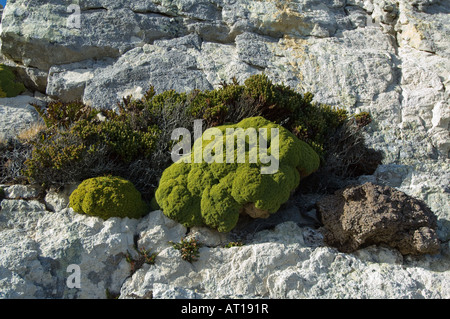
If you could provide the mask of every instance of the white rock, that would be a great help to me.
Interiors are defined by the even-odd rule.
[[[152,299],[203,299],[203,294],[197,292],[189,289],[185,289],[177,287],[173,287],[167,284],[158,283],[153,286],[152,295]]]
[[[7,199],[2,201],[0,215],[0,298],[104,297],[106,288],[121,293],[121,298],[143,297],[153,295],[157,298],[259,297],[282,298],[450,298],[449,278],[450,200],[448,189],[450,166],[448,155],[450,145],[448,96],[450,79],[448,1],[375,1],[369,0],[327,1],[208,1],[196,2],[185,0],[169,1],[101,1],[102,9],[91,1],[82,5],[82,30],[67,28],[67,5],[62,2],[35,1],[32,5],[22,0],[9,3],[4,12],[1,33],[2,53],[18,62],[16,68],[40,90],[47,83],[47,94],[65,98],[82,97],[84,102],[102,108],[112,108],[120,98],[131,93],[138,96],[152,83],[158,91],[170,89],[181,91],[219,87],[221,81],[230,81],[234,75],[240,83],[251,75],[264,72],[275,82],[285,84],[300,92],[312,91],[317,102],[342,106],[351,112],[369,111],[375,121],[365,130],[367,144],[385,153],[384,161],[374,175],[361,178],[396,187],[410,195],[423,199],[438,216],[438,234],[445,248],[439,256],[402,257],[396,252],[382,247],[369,247],[354,254],[343,254],[323,246],[318,230],[288,222],[250,236],[245,246],[226,249],[203,246],[199,260],[191,264],[181,259],[179,252],[168,245],[169,241],[177,242],[186,235],[186,229],[163,216],[162,212],[154,212],[138,221],[114,219],[106,222],[99,219],[75,214],[66,208],[67,198],[51,192],[47,193],[46,202]],[[36,100],[26,95],[11,99],[0,99],[0,138],[10,137],[37,121],[37,115],[29,104]],[[135,235],[138,240],[138,247],[159,253],[155,265],[145,265],[128,279],[128,266],[123,257],[128,251],[137,257],[134,247]],[[70,290],[65,287],[65,267],[70,263],[80,263],[82,271],[82,290]],[[211,247],[224,239],[206,229],[195,229],[193,235]]]
[[[195,239],[203,245],[210,247],[216,247],[221,245],[225,245],[229,242],[227,234],[218,232],[217,230],[211,229],[207,227],[200,227],[196,226],[192,227],[186,237],[186,240]]]
[[[42,191],[41,187],[37,186],[27,185],[11,185],[13,186],[6,187],[4,188],[5,196],[6,198],[13,199],[30,199],[38,197],[39,193]]]
[[[31,128],[32,125],[40,122],[39,116],[35,109],[30,105],[33,103],[40,103],[39,101],[28,95],[18,95],[20,96],[9,98],[0,98],[0,139],[6,140],[6,139],[14,137],[24,130]]]
[[[137,231],[139,235],[138,248],[141,249],[151,250],[153,252],[159,252],[168,247],[172,247],[170,242],[180,242],[180,240],[186,236],[187,228],[168,218],[160,211],[155,211],[142,218],[137,227]]]
[[[45,197],[45,203],[47,208],[52,211],[58,211],[63,209],[68,208],[69,202],[68,198],[54,191],[48,191]]]
[[[125,282],[121,291],[121,297],[140,296],[154,292],[158,298],[175,298],[179,297],[198,298],[257,298],[261,297],[274,298],[419,298],[432,296],[445,299],[450,293],[447,284],[432,287],[432,283],[449,281],[450,273],[448,269],[440,272],[433,271],[443,262],[448,261],[448,257],[423,257],[414,259],[416,264],[411,268],[396,251],[384,248],[370,247],[360,251],[356,254],[343,254],[327,247],[308,247],[302,244],[301,235],[303,230],[288,222],[271,231],[265,231],[255,237],[255,242],[241,247],[227,248],[211,248],[205,247],[200,250],[200,258],[191,264],[181,260],[179,252],[172,248],[167,248],[157,257],[155,265],[146,265]],[[288,235],[292,236],[289,243],[283,243]],[[267,238],[266,242],[260,242],[263,238]],[[300,242],[294,242],[296,237]],[[424,268],[420,269],[419,264]]]
[[[112,292],[119,292],[123,282],[130,275],[130,267],[124,258],[128,251],[133,251],[134,237],[138,221],[136,220],[114,218],[104,221],[98,218],[89,217],[74,213],[70,208],[54,213],[45,211],[45,205],[35,201],[13,200],[3,200],[0,218],[0,251],[1,259],[0,268],[10,283],[2,281],[0,285],[0,294],[6,298],[12,297],[31,298],[106,298],[106,288]],[[70,274],[66,270],[68,266],[73,264],[79,265],[81,272],[81,289],[69,289],[66,285],[66,280]]]
[[[75,183],[77,184],[67,185],[62,189],[57,190],[53,189],[48,190],[45,196],[44,200],[47,208],[52,211],[57,212],[55,211],[60,211],[64,209],[69,207],[71,193],[77,188],[79,184]]]

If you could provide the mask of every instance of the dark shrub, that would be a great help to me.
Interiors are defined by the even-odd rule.
[[[117,112],[96,110],[79,102],[66,103],[56,102],[52,103],[46,108],[35,107],[44,119],[47,129],[32,142],[33,150],[30,159],[25,162],[25,175],[33,182],[49,185],[78,181],[93,177],[109,174],[123,177],[132,182],[147,200],[151,198],[162,173],[171,163],[170,151],[174,143],[171,139],[171,133],[175,128],[182,127],[192,131],[194,119],[204,119],[204,128],[226,124],[235,124],[246,118],[261,116],[288,129],[300,139],[308,143],[321,157],[323,163],[329,151],[336,143],[330,141],[346,121],[348,116],[345,110],[313,102],[313,95],[309,93],[303,95],[284,85],[273,84],[266,75],[256,75],[248,78],[242,86],[235,79],[230,83],[224,83],[217,89],[209,91],[194,90],[188,93],[179,93],[172,90],[157,94],[152,86],[141,99],[125,98],[118,104]]]
[[[27,182],[27,177],[22,170],[25,168],[24,162],[31,157],[32,150],[32,146],[28,144],[23,143],[16,139],[10,139],[6,141],[0,142],[0,183],[18,183],[18,184]]]

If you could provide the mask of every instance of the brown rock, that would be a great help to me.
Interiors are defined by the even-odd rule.
[[[240,213],[243,214],[247,214],[251,217],[255,219],[257,218],[261,218],[265,219],[269,217],[270,215],[270,213],[268,211],[259,209],[255,207],[254,203],[249,203],[244,206]]]
[[[421,201],[413,198],[402,192],[390,187],[367,183],[363,185],[348,187],[323,198],[317,202],[318,213],[323,225],[324,239],[327,244],[337,248],[343,252],[352,252],[360,248],[372,245],[386,245],[399,250],[403,255],[432,254],[438,253],[440,249],[439,239],[436,233],[437,219],[431,210]]]

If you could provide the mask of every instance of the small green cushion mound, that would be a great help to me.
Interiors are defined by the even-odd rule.
[[[239,218],[239,214],[249,208],[262,216],[267,216],[278,211],[281,205],[288,200],[292,191],[299,185],[301,177],[307,176],[317,170],[320,164],[319,156],[308,144],[300,140],[288,130],[261,117],[255,117],[246,119],[235,125],[226,125],[215,128],[216,132],[220,131],[222,136],[211,137],[211,129],[204,132],[202,138],[195,141],[193,149],[190,155],[190,163],[184,158],[173,164],[164,171],[155,195],[156,200],[166,216],[179,222],[188,227],[205,225],[223,232],[228,232],[234,228]],[[279,144],[278,165],[277,169],[270,173],[263,173],[262,168],[267,167],[268,163],[262,163],[259,158],[256,162],[251,160],[249,144],[250,140],[246,141],[245,155],[238,151],[238,143],[234,142],[234,148],[228,148],[229,152],[234,151],[228,158],[234,158],[233,163],[227,163],[227,129],[254,129],[258,131],[263,128],[267,129],[267,149],[272,157],[276,157],[273,147],[276,143],[276,139],[272,139],[271,129],[278,129]],[[214,162],[210,163],[204,161],[196,164],[195,159],[199,152],[203,154],[205,150],[214,150],[223,156],[223,163]],[[238,155],[245,158],[245,162],[237,161]]]
[[[116,217],[125,218],[125,217],[138,219],[148,212],[148,208],[145,202],[142,200],[141,195],[136,189],[132,183],[120,177],[98,177],[84,180],[75,191],[70,195],[70,206],[78,213],[99,217],[105,220],[112,217]]]

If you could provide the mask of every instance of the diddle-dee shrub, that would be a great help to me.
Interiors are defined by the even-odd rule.
[[[125,218],[125,217],[138,219],[148,212],[148,208],[146,204],[142,199],[140,194],[131,182],[119,177],[99,177],[88,179],[82,182],[74,192],[70,195],[70,205],[76,213],[99,217],[105,220],[112,217],[118,217]]]
[[[281,205],[287,201],[300,182],[300,178],[308,175],[319,169],[320,159],[317,153],[306,143],[298,139],[293,133],[281,126],[260,117],[251,117],[233,125],[225,125],[206,130],[202,137],[195,141],[192,152],[174,163],[163,172],[159,186],[155,193],[156,200],[166,216],[188,227],[205,225],[223,232],[228,232],[236,226],[240,214],[245,213],[254,218],[265,218],[278,211]],[[198,155],[214,154],[214,161],[208,161]],[[258,141],[250,136],[252,131],[259,132]],[[275,164],[272,170],[268,170],[272,165]],[[265,143],[261,143],[261,139],[265,139]],[[272,159],[269,164],[268,157]]]

